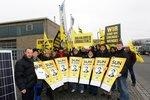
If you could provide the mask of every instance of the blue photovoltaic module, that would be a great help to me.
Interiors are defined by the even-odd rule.
[[[14,79],[14,70],[13,66],[12,53],[10,50],[0,50],[0,100],[15,100],[17,99],[16,96],[15,80]]]

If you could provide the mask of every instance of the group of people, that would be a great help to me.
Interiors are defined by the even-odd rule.
[[[129,100],[129,94],[126,79],[127,81],[128,73],[129,70],[130,74],[131,74],[132,86],[135,86],[136,84],[136,80],[135,75],[133,69],[133,65],[134,65],[136,61],[136,57],[134,53],[131,51],[129,47],[123,47],[123,44],[120,40],[116,45],[116,47],[112,47],[108,50],[106,45],[104,44],[99,45],[99,44],[94,47],[95,46],[90,46],[89,49],[81,48],[83,49],[71,48],[73,49],[68,51],[63,49],[64,48],[55,49],[52,51],[48,50],[44,52],[41,52],[37,49],[31,49],[29,48],[25,50],[22,59],[21,59],[16,62],[15,69],[15,76],[16,84],[19,89],[21,92],[22,96],[22,100],[38,100],[35,98],[35,94],[39,96],[40,96],[43,89],[43,88],[46,89],[46,95],[50,97],[49,98],[50,100],[54,100],[53,90],[52,92],[52,90],[44,80],[38,80],[35,73],[33,61],[42,61],[51,60],[60,57],[69,57],[67,58],[71,57],[69,56],[86,58],[105,57],[118,57],[127,58],[125,65],[124,65],[122,70],[118,76],[118,77],[116,80],[116,81],[112,87],[111,91],[118,90],[120,94],[119,98],[117,99],[122,100]],[[80,91],[78,92],[83,93],[86,91],[93,95],[97,95],[98,91],[98,87],[94,86],[87,85],[74,83],[68,83],[66,84],[60,88],[61,91],[65,89],[70,90],[71,92]],[[111,93],[112,92],[108,93],[105,91],[103,91],[101,95],[104,96],[108,96],[108,98],[111,98]],[[37,89],[37,88],[39,85],[41,89]],[[35,92],[36,89],[36,94]]]

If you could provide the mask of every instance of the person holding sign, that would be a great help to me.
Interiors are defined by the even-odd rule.
[[[71,91],[72,92],[76,92],[74,91],[78,90],[79,86],[78,88],[78,83],[72,82],[70,83]],[[74,48],[72,54],[72,55],[69,56],[71,57],[81,57],[81,56],[79,52],[76,48]],[[77,71],[81,69],[76,67],[78,66],[74,65],[72,69],[69,69],[75,72],[78,72],[76,71],[80,72],[79,71]],[[71,67],[70,66],[70,68],[71,68]]]
[[[97,95],[97,91],[95,91],[95,86],[93,86],[89,85],[89,90],[88,90],[90,94],[95,95]],[[88,55],[87,53],[87,58],[94,58],[95,57],[93,52],[91,51],[93,50],[89,50]],[[93,66],[92,64],[92,69],[90,70],[90,67],[88,65],[86,66],[85,67],[84,72],[87,73],[90,71],[92,72],[91,73],[92,75]],[[88,85],[83,85],[86,87]],[[90,81],[91,79],[91,75],[90,76]],[[89,83],[90,83],[90,82],[89,81]],[[97,88],[97,87],[96,86],[96,88]]]
[[[110,48],[110,57],[115,57],[116,53],[116,50],[117,48],[113,46],[111,47]],[[117,90],[116,89],[116,81],[115,81],[111,89],[111,91]]]
[[[35,83],[34,92],[35,92],[34,96],[35,100],[41,100],[41,95],[43,87],[43,80],[46,76],[46,74],[42,68],[39,68],[42,66],[35,65],[35,61],[36,62],[40,61],[39,57],[38,59],[39,51],[37,48],[34,48],[33,51],[33,58],[32,56],[33,60],[33,61],[35,69],[36,74],[38,79],[36,85]]]
[[[87,52],[89,53],[86,55],[87,57],[82,59],[82,64],[80,74],[80,81],[79,79],[80,86],[79,84],[80,93],[83,93],[86,88],[87,90],[90,81],[91,75],[91,73],[93,68],[94,58],[93,60],[94,56],[94,55],[92,51],[91,50]]]
[[[87,52],[85,48],[83,47],[79,49],[79,55],[83,58],[87,58]],[[80,83],[78,84],[79,88],[78,86],[79,89],[77,89],[81,92],[79,93],[84,93],[84,85]],[[80,69],[80,74],[79,79],[81,76],[81,71]]]
[[[119,76],[118,74],[117,85],[119,89],[120,95],[119,99],[122,100],[129,100],[129,94],[127,84],[127,80],[126,82],[128,75],[128,70],[127,66],[128,62],[128,56],[124,50],[123,45],[124,44],[120,41],[119,41],[116,46],[117,46],[117,51],[115,57],[118,57],[127,58],[125,65],[123,67],[122,71],[121,71]]]
[[[54,100],[54,96],[53,91],[46,81],[43,81],[44,88],[46,89],[46,94],[50,100]],[[52,51],[51,50],[48,50],[44,51],[44,52],[43,56],[42,54],[40,59],[43,61],[46,61],[54,59],[52,57]]]
[[[97,49],[96,56],[97,57],[102,57],[109,58],[110,57],[110,53],[109,53],[107,48],[105,44],[101,44],[100,46],[99,44],[99,49]],[[98,87],[96,86],[90,86],[90,88],[89,89],[92,94],[97,95],[98,89]],[[103,70],[101,69],[103,68],[99,67],[99,73]],[[106,95],[108,93],[103,92],[102,96],[103,95]],[[105,71],[106,71],[106,70],[105,69]]]
[[[68,52],[65,51],[63,47],[60,47],[56,55],[58,57],[54,59],[56,60],[55,61],[57,66],[59,70],[60,71],[62,71],[60,72],[64,75],[62,75],[63,77],[64,85],[58,89],[60,90],[58,91],[63,91],[68,90],[68,85],[69,87],[68,82]],[[59,62],[63,63],[65,64],[58,64]]]

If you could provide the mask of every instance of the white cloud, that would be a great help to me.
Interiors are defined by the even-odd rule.
[[[77,27],[79,26],[85,30],[93,32],[93,35],[94,33],[96,38],[96,33],[100,27],[104,28],[106,26],[114,24],[121,23],[122,33],[122,37],[124,41],[125,41],[129,39],[141,38],[150,37],[150,15],[149,11],[150,7],[150,1],[148,0],[65,0],[66,7],[67,21],[69,27],[70,14],[72,14],[75,19],[75,26]],[[56,20],[58,24],[59,22],[59,10],[58,5],[59,5],[64,1],[62,0],[0,0],[0,13],[1,11],[0,18],[0,22],[1,22],[26,19],[42,17],[47,17],[53,20],[53,17],[56,16]]]

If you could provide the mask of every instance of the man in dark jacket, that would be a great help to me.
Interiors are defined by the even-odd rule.
[[[131,51],[129,47],[125,47],[125,50],[129,57],[129,60],[128,69],[130,73],[132,82],[132,86],[135,86],[136,84],[136,78],[134,72],[133,67],[136,61],[136,54],[135,53]]]
[[[120,96],[119,100],[129,100],[129,94],[126,80],[128,75],[128,71],[127,64],[129,64],[128,61],[128,56],[124,50],[122,42],[121,41],[117,43],[117,49],[115,57],[127,58],[127,59],[124,66],[123,67],[122,71],[121,71],[119,76],[118,74],[117,84],[119,89],[120,95]]]
[[[20,60],[16,62],[15,69],[15,78],[16,84],[18,87],[22,94],[22,100],[33,100],[34,98],[34,86],[37,80],[36,73],[35,75],[34,65],[32,61],[33,51],[33,50],[28,48],[28,49],[25,50],[24,55]]]

